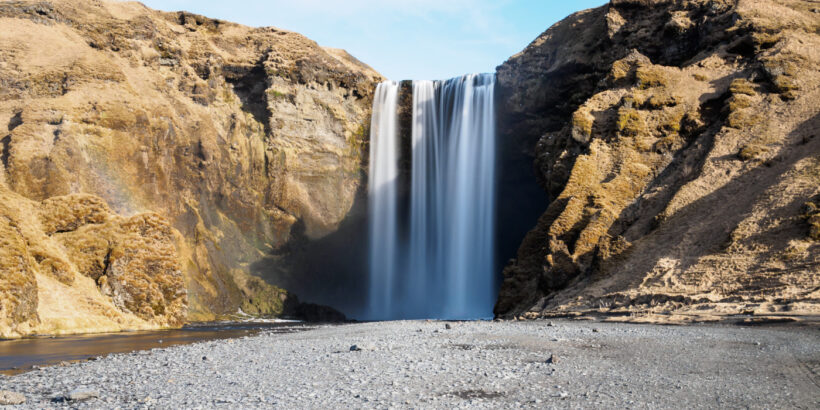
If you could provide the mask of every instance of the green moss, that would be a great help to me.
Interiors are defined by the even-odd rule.
[[[269,99],[277,100],[278,99],[284,99],[288,97],[288,94],[280,92],[280,91],[273,89],[267,89],[266,93]]]
[[[281,316],[285,310],[285,305],[288,298],[287,291],[267,283],[261,279],[252,276],[247,282],[247,288],[244,292],[246,297],[242,304],[241,308],[245,313],[256,316],[273,317]]]

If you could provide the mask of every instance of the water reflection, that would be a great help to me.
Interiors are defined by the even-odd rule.
[[[83,360],[113,353],[123,353],[186,344],[203,341],[236,338],[253,335],[261,332],[272,333],[289,333],[313,329],[316,325],[308,325],[297,322],[223,322],[221,323],[192,323],[180,329],[168,330],[112,333],[106,334],[76,335],[53,337],[46,336],[12,340],[0,340],[0,373],[10,375],[32,370],[32,366],[43,366]]]

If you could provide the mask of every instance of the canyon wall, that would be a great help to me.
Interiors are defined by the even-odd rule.
[[[820,170],[820,16],[816,2],[789,0],[613,0],[606,6],[574,14],[552,27],[520,53],[498,68],[501,137],[506,143],[530,151],[535,158],[535,178],[552,201],[542,203],[543,214],[506,267],[495,313],[503,317],[536,317],[587,314],[643,320],[682,321],[707,320],[739,314],[795,315],[820,313],[820,244],[817,237]]]
[[[0,2],[0,184],[4,274],[0,282],[0,334],[10,336],[39,332],[110,330],[178,325],[182,320],[207,320],[241,311],[256,315],[279,315],[296,300],[288,292],[254,276],[274,265],[279,276],[296,275],[290,269],[305,243],[320,242],[335,232],[353,208],[363,180],[372,92],[381,76],[342,50],[324,48],[298,34],[273,28],[252,28],[191,14],[153,11],[138,3],[73,0],[9,1]],[[88,301],[68,309],[67,299]]]

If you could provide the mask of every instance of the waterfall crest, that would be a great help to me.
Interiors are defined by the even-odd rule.
[[[389,117],[398,108],[384,96],[396,83],[383,83],[377,88],[371,132],[371,179],[370,194],[371,230],[370,319],[428,318],[471,319],[491,316],[495,290],[494,265],[495,158],[496,154],[494,101],[495,76],[491,74],[473,74],[445,81],[413,81],[409,214],[406,221],[399,221],[398,186],[398,131],[395,117]],[[385,141],[390,141],[391,149],[382,148]]]

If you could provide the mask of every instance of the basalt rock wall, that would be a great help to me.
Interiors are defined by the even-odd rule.
[[[154,313],[140,320],[170,314],[160,325],[215,318],[239,312],[261,315],[281,315],[287,304],[288,292],[270,284],[297,272],[282,268],[266,282],[256,275],[270,271],[259,266],[287,266],[300,250],[289,243],[318,241],[337,231],[342,220],[351,213],[362,183],[372,93],[381,76],[342,50],[323,48],[299,34],[273,28],[252,28],[183,12],[169,13],[151,10],[138,3],[70,0],[0,2],[0,177],[5,205],[19,202],[40,210],[52,199],[86,194],[107,211],[101,221],[80,219],[69,228],[52,231],[46,222],[30,221],[66,263],[65,269],[52,270],[49,260],[23,256],[39,245],[32,235],[3,236],[18,275],[4,275],[15,302],[3,309],[4,330],[26,321],[15,333],[37,330],[36,312],[48,309],[49,297],[76,291],[91,298],[102,298],[140,317],[143,308],[105,293],[106,286],[116,293],[118,276],[100,272],[138,272],[142,267],[156,275],[165,270],[178,272],[188,309],[149,298]],[[147,224],[166,237],[162,254],[175,260],[167,266],[149,255],[142,259],[116,259],[117,252],[143,254],[153,242],[135,239],[125,248],[106,235],[155,235],[133,224]],[[79,230],[96,230],[110,255],[102,271],[96,247],[80,247],[76,252],[91,252],[95,258],[70,257],[75,242],[66,238]],[[11,231],[20,219],[7,211],[0,217]],[[94,282],[80,291],[68,283],[86,278]],[[78,214],[70,200],[60,207],[67,214]],[[43,286],[52,279],[66,288]],[[83,331],[83,324],[69,325],[76,331]]]
[[[608,5],[574,14],[549,29],[525,49],[498,68],[501,138],[535,157],[534,177],[551,201],[540,204],[543,213],[520,246],[516,258],[508,262],[495,311],[498,316],[604,315],[614,318],[679,321],[720,318],[738,314],[795,315],[820,313],[820,245],[815,237],[817,196],[820,191],[820,73],[820,10],[815,2],[786,0],[669,0],[612,0]]]

